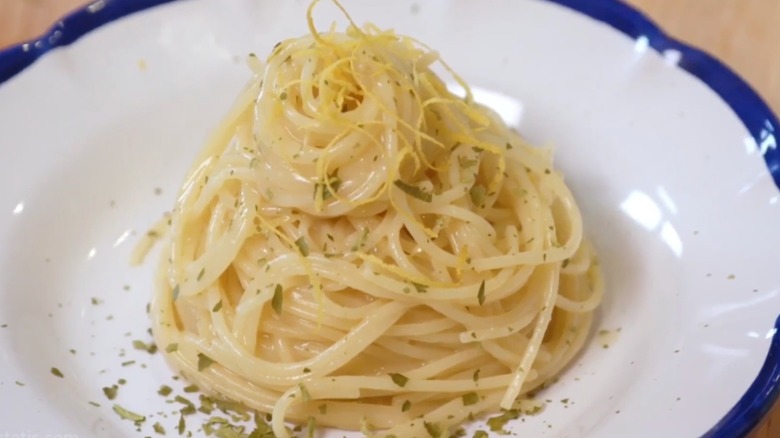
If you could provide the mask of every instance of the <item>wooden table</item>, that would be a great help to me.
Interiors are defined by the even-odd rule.
[[[627,0],[632,4],[643,10],[670,33],[712,53],[736,70],[741,75],[766,99],[776,113],[780,113],[780,25],[780,0]],[[85,0],[0,0],[0,48],[32,37],[43,30],[64,13],[82,4]],[[780,437],[780,403],[749,438],[763,438]]]

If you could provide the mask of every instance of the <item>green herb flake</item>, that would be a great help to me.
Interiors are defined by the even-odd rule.
[[[405,387],[409,379],[405,376],[403,374],[397,373],[390,373],[390,376],[393,382],[400,387]]]
[[[429,286],[421,284],[420,283],[412,282],[412,284],[415,288],[418,293],[426,293]]]
[[[401,408],[401,409],[402,412],[406,412],[410,410],[412,405],[412,404],[410,400],[406,400],[403,404]]]
[[[201,405],[198,409],[198,411],[207,414],[211,414],[214,408],[213,403],[214,405],[213,400],[209,397],[201,394],[199,397]]]
[[[119,405],[113,404],[113,409],[121,418],[126,420],[138,423],[145,421],[146,417],[128,410]]]
[[[322,404],[318,406],[318,411],[319,409],[320,414],[324,415],[327,414],[327,404]]]
[[[146,351],[147,353],[152,354],[156,353],[157,349],[156,344],[152,343],[147,344],[143,341],[139,340],[134,340],[132,344],[135,349],[138,350]]]
[[[489,434],[486,431],[482,430],[478,430],[477,432],[476,430],[472,436],[472,438],[489,438]]]
[[[309,255],[310,250],[308,244],[303,236],[302,236],[295,241],[295,245],[296,245],[299,251],[299,253],[305,257]]]
[[[91,304],[94,305],[99,305],[103,303],[104,301],[98,298],[94,297],[92,297],[91,300]]]
[[[480,371],[482,370],[478,369],[474,371],[472,378],[475,383],[478,382],[480,373]]]
[[[327,182],[323,181],[319,182],[314,185],[314,190],[315,200],[318,193],[319,193],[323,201],[328,199],[334,196],[341,186],[342,182],[338,176],[338,168],[328,175]]]
[[[162,385],[158,390],[157,393],[162,396],[165,397],[166,397],[172,393],[172,388],[166,385]]]
[[[189,415],[195,413],[195,409],[194,405],[191,401],[180,395],[177,395],[174,399],[175,402],[185,405],[180,412],[185,415]]]
[[[199,391],[199,387],[196,385],[194,383],[183,388],[183,391],[186,393],[192,393],[197,392]]]
[[[213,306],[212,311],[212,312],[216,312],[215,313],[220,311],[222,307],[222,301],[221,299]]]
[[[178,430],[179,435],[182,435],[184,433],[186,426],[184,416],[183,414],[180,414],[180,416],[177,427],[177,432]]]
[[[424,426],[430,437],[435,438],[441,438],[442,436],[442,430],[439,424],[438,423],[426,422],[424,420]]]
[[[433,195],[430,193],[416,186],[407,183],[399,179],[394,181],[394,185],[407,194],[415,198],[428,203],[432,202]]]
[[[464,406],[469,406],[475,404],[479,402],[479,398],[478,394],[474,392],[470,392],[462,395],[462,401]]]
[[[180,288],[178,284],[174,287],[174,288],[172,292],[172,300],[175,301],[176,301],[179,295]]]
[[[476,184],[470,188],[469,193],[471,200],[474,205],[478,207],[482,207],[485,203],[486,189],[484,185]]]
[[[466,435],[466,430],[462,427],[458,427],[451,433],[450,438],[458,438],[465,437]]]
[[[565,258],[562,263],[561,268],[564,269],[568,266],[570,262],[569,258]]]
[[[118,386],[117,385],[113,385],[109,387],[103,387],[102,390],[104,394],[109,400],[113,400],[116,398],[118,390]]]
[[[485,281],[483,280],[480,285],[477,296],[478,297],[478,301],[480,306],[484,304],[485,300]]]
[[[516,419],[520,417],[520,411],[515,409],[511,409],[509,410],[505,410],[501,415],[488,419],[486,423],[490,429],[490,430],[494,432],[505,433],[503,429],[506,424],[510,421]]]
[[[508,142],[507,141],[506,146],[505,144],[507,150],[510,150],[514,147]]]
[[[266,425],[267,426],[258,426],[249,434],[248,438],[274,438],[275,436],[272,431],[271,427]]]
[[[197,358],[198,356],[198,371],[200,372],[212,365],[215,361],[209,357],[202,353],[198,353]]]
[[[88,403],[93,406],[95,407],[99,407],[101,406],[100,404],[93,401],[89,401]]]
[[[166,352],[168,353],[172,353],[177,351],[178,349],[178,343],[170,343],[165,349]]]
[[[157,422],[153,425],[153,429],[157,434],[164,435],[166,434],[166,432],[163,426],[158,422]]]
[[[366,227],[364,227],[361,232],[360,236],[351,249],[352,251],[356,251],[362,248],[365,244],[367,240],[369,233],[369,229]]]
[[[197,276],[196,280],[199,281],[202,279],[205,273],[205,268],[202,268]]]
[[[25,386],[25,384],[19,381],[15,381],[15,383],[16,385],[21,387]]]
[[[64,378],[64,376],[62,372],[57,368],[56,367],[52,367],[51,370],[50,370],[53,375],[60,378]]]
[[[286,100],[287,96],[287,94],[286,92],[282,92],[279,96],[279,99],[283,101]]]
[[[277,315],[281,315],[282,311],[283,301],[283,292],[281,284],[277,284],[275,288],[274,293],[272,300],[272,307],[274,311]]]

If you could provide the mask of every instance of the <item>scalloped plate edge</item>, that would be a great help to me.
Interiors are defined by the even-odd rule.
[[[641,12],[618,0],[542,0],[564,6],[606,24],[662,53],[675,52],[679,58],[678,67],[697,77],[716,93],[733,110],[749,132],[763,156],[768,170],[776,186],[780,189],[780,156],[775,135],[779,123],[777,117],[759,95],[737,74],[716,58],[701,50],[671,37]],[[0,50],[0,85],[21,72],[51,50],[71,44],[92,30],[128,15],[176,0],[97,0],[61,18],[43,34],[32,40]],[[701,438],[736,438],[746,436],[772,408],[780,395],[780,315],[775,322],[774,333],[765,361],[756,378],[737,403]]]

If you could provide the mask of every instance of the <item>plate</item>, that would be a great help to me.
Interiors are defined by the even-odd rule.
[[[479,97],[536,143],[555,146],[557,163],[582,206],[586,229],[599,251],[609,290],[587,349],[540,398],[549,400],[543,413],[509,424],[513,432],[527,436],[568,437],[732,437],[744,435],[770,409],[780,389],[780,348],[775,321],[780,305],[780,280],[773,266],[780,257],[780,157],[776,142],[777,118],[744,82],[713,58],[668,37],[635,10],[613,1],[526,0],[426,2],[344,1],[354,17],[418,37],[433,47],[480,92]],[[180,393],[183,383],[175,380],[159,355],[133,348],[133,340],[150,341],[145,307],[151,295],[152,265],[129,268],[129,252],[142,233],[171,205],[184,172],[205,139],[250,75],[242,60],[248,52],[268,53],[278,39],[305,33],[304,2],[190,0],[177,2],[99,0],[59,22],[41,39],[0,52],[0,123],[5,157],[0,163],[0,389],[0,425],[10,434],[106,437],[152,435],[155,421],[173,433],[181,405],[167,403],[155,391],[165,383]],[[149,416],[139,428],[119,417],[110,407],[115,403]],[[338,18],[334,8],[325,7],[315,14],[322,24]],[[117,385],[117,399],[108,401],[101,388]],[[196,417],[187,417],[188,429],[200,436]]]

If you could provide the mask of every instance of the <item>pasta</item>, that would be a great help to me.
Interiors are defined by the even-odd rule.
[[[285,421],[401,437],[423,437],[454,429],[469,418],[524,404],[528,393],[556,376],[582,347],[604,288],[594,252],[584,239],[580,211],[560,174],[553,169],[551,151],[531,146],[489,109],[474,102],[467,86],[432,50],[417,41],[371,25],[350,24],[344,32],[318,32],[308,11],[310,35],[279,42],[265,62],[250,54],[253,77],[194,162],[165,225],[167,236],[158,272],[151,312],[154,337],[171,364],[202,389],[272,415],[275,436],[288,437]],[[439,72],[449,75],[467,90],[464,98],[449,92]]]

